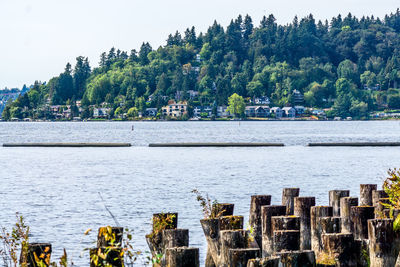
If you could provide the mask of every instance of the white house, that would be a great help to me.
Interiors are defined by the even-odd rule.
[[[217,117],[228,117],[230,115],[228,111],[226,106],[218,106],[217,109]]]
[[[305,107],[303,106],[296,106],[294,107],[296,111],[297,116],[298,115],[300,115],[304,114],[305,110]]]
[[[294,118],[296,115],[296,110],[292,107],[284,107],[282,110],[284,114],[284,116],[290,118]]]
[[[270,113],[275,115],[275,118],[281,118],[283,116],[283,112],[281,108],[277,107],[273,107],[270,109]]]
[[[108,116],[110,111],[110,108],[94,108],[93,111],[93,117],[96,118],[104,118]]]

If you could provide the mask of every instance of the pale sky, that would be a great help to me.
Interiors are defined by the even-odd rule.
[[[400,0],[337,0],[333,1],[321,0],[204,0],[196,1],[180,0],[0,0],[0,88],[22,87],[23,83],[29,85],[36,80],[46,81],[62,72],[67,61],[74,65],[76,57],[81,55],[89,58],[92,67],[98,65],[99,55],[113,46],[122,50],[138,49],[143,41],[148,41],[155,48],[165,44],[168,34],[178,30],[182,33],[188,27],[195,26],[198,33],[205,32],[215,19],[226,28],[232,18],[236,18],[240,14],[250,14],[256,27],[263,15],[273,13],[279,24],[290,23],[296,14],[300,19],[311,12],[316,19],[329,20],[340,13],[345,16],[350,12],[358,17],[365,15],[383,16],[396,10],[400,5]]]

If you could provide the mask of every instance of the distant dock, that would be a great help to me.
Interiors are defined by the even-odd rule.
[[[2,147],[129,147],[132,145],[129,143],[6,143],[2,145],[4,146]]]
[[[400,146],[400,142],[332,142],[330,143],[309,143],[308,146],[315,147],[315,146],[334,147],[351,147],[349,146],[358,147],[371,147],[375,146],[377,147],[396,146]]]
[[[194,142],[196,143],[153,143],[149,144],[149,147],[281,147],[286,146],[282,143],[200,143]]]

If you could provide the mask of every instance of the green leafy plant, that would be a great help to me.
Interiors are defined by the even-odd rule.
[[[204,219],[215,219],[221,217],[221,215],[226,211],[221,209],[217,208],[219,204],[217,200],[211,200],[211,199],[207,193],[204,197],[201,192],[196,189],[192,189],[194,190],[190,191],[196,195],[196,199],[200,204],[202,208]]]
[[[396,209],[400,209],[400,170],[396,169],[389,169],[388,172],[388,176],[385,180],[383,184],[383,189],[386,193],[388,195],[389,203],[380,202],[386,208],[390,209],[390,218],[394,219],[394,220],[393,227],[395,231],[400,231],[400,214],[399,216],[398,214],[396,218],[394,218],[394,210]]]
[[[110,226],[100,228],[99,232],[99,236],[102,236],[109,245],[103,248],[92,249],[90,255],[90,260],[93,265],[97,266],[110,267],[114,266],[111,262],[121,260],[124,267],[125,266],[132,266],[139,261],[145,266],[149,265],[149,260],[147,260],[143,257],[144,253],[139,250],[135,250],[132,242],[133,236],[133,231],[126,227],[123,232],[123,236],[121,242],[119,242],[116,234]],[[90,235],[93,229],[89,229],[84,232],[84,235]],[[84,251],[90,250],[87,247]]]
[[[2,242],[2,246],[0,249],[0,255],[2,259],[3,263],[6,267],[11,266],[15,267],[18,266],[18,253],[20,250],[24,253],[27,253],[29,241],[29,227],[25,223],[24,217],[16,212],[16,218],[17,220],[13,228],[9,232],[4,226],[1,230],[0,239],[1,244]]]

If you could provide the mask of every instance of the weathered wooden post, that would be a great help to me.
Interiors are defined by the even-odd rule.
[[[354,239],[363,240],[368,239],[368,220],[370,219],[374,219],[375,216],[374,211],[374,207],[370,206],[352,206],[351,209],[351,222],[353,226],[353,229]]]
[[[280,205],[274,205],[270,206],[262,206],[261,208],[262,226],[262,255],[263,257],[267,257],[273,254],[273,235],[271,221],[271,217],[274,216],[282,216],[286,214],[286,206]]]
[[[222,216],[229,216],[233,215],[234,209],[234,204],[230,203],[217,203],[212,205],[212,217],[215,218]]]
[[[322,250],[322,234],[329,233],[340,233],[341,231],[341,218],[339,217],[319,217],[317,223],[320,228],[320,238],[321,236],[320,244],[321,246],[320,247]]]
[[[250,259],[248,262],[247,267],[279,267],[280,257],[276,256],[272,256],[270,257],[262,258]]]
[[[385,206],[385,204],[389,204],[391,203],[389,198],[381,198],[378,200],[378,204],[375,207],[375,218],[389,218],[390,214],[390,209]]]
[[[299,196],[300,189],[298,188],[284,188],[282,194],[282,205],[285,205],[286,207],[286,215],[293,215],[294,213],[294,198]]]
[[[398,251],[396,248],[396,242],[395,237],[396,235],[393,229],[393,220],[389,219],[373,219],[368,221],[368,226],[369,248],[370,261],[371,267],[388,267],[395,266]]]
[[[340,216],[340,199],[343,197],[349,197],[350,191],[348,190],[333,190],[329,191],[329,206],[332,206],[333,208],[333,216]]]
[[[351,215],[350,211],[352,206],[358,206],[358,198],[354,197],[344,197],[340,199],[340,209],[341,225],[341,229],[342,233],[351,233],[353,232],[353,228],[351,222]]]
[[[229,249],[229,263],[227,266],[243,267],[247,267],[249,259],[254,259],[260,257],[260,249],[256,248],[240,248],[238,249]]]
[[[300,230],[300,217],[291,215],[289,216],[275,216],[271,217],[271,224],[272,232],[282,230]]]
[[[275,255],[280,256],[280,266],[285,267],[315,267],[316,263],[315,255],[314,251],[310,250],[306,251],[298,251],[284,252],[278,253]]]
[[[229,265],[230,261],[230,249],[245,248],[247,247],[248,241],[248,232],[244,230],[222,230],[224,231],[220,231],[221,237],[220,241],[221,245],[220,249],[220,253],[219,257],[217,261],[216,261],[213,256],[214,261],[216,264],[216,266],[232,266],[234,265]]]
[[[279,252],[286,251],[296,251],[300,250],[300,231],[298,230],[278,230],[273,232],[273,244],[274,252],[275,254]]]
[[[296,197],[294,201],[294,215],[300,217],[300,250],[307,250],[311,249],[311,218],[310,214],[312,205],[313,206],[315,206],[315,197]]]
[[[377,185],[375,184],[360,184],[360,206],[373,206],[372,193],[374,190],[377,190]]]
[[[379,202],[379,199],[383,198],[387,198],[388,197],[387,193],[383,190],[373,190],[372,193],[372,203],[373,201],[372,205],[375,206],[377,206]]]
[[[232,216],[234,211],[234,204],[230,203],[216,203],[218,204],[214,204],[212,208],[212,217],[214,218],[218,218],[224,216]],[[205,267],[215,267],[215,264],[210,253],[208,246],[207,247],[207,251],[205,263]],[[219,230],[223,230],[225,229],[221,229]],[[228,230],[230,229],[226,229],[224,230]]]
[[[189,245],[189,230],[187,229],[166,229],[162,231],[162,240],[163,244],[162,245],[164,249],[168,248],[181,247],[188,247]]]
[[[197,248],[185,247],[172,247],[166,249],[165,262],[165,266],[174,267],[199,267],[199,249]]]
[[[333,207],[327,206],[312,206],[311,209],[310,213],[311,219],[311,249],[316,252],[318,256],[318,252],[322,249],[321,238],[321,230],[318,219],[321,217],[328,217],[333,215]]]
[[[255,235],[255,240],[260,248],[262,248],[262,232],[261,211],[261,206],[270,205],[271,203],[271,195],[252,195],[251,198],[250,212],[249,221],[250,226],[253,228]]]
[[[234,259],[243,259],[247,257],[244,255],[249,255],[253,252],[248,251],[259,251],[259,248],[252,249],[248,249],[248,246],[250,238],[247,230],[220,230],[221,219],[205,219],[200,221],[208,244],[210,253],[215,264],[215,265],[219,267],[230,266],[231,254],[230,249],[242,249],[241,252],[236,251],[237,258],[231,258]]]
[[[323,234],[322,238],[324,253],[329,256],[333,258],[336,262],[336,266],[345,267],[357,267],[357,250],[354,242],[354,238],[352,234],[336,233],[338,234]]]
[[[146,235],[146,240],[151,252],[154,257],[159,254],[164,254],[165,249],[163,239],[163,230],[173,229],[177,229],[178,219],[178,213],[159,213],[153,214],[152,225],[152,230],[151,234]]]
[[[21,266],[32,267],[50,266],[50,260],[52,251],[52,247],[50,243],[29,243],[28,246],[25,251],[21,251],[20,258],[20,264]],[[39,261],[36,260],[38,259]]]

